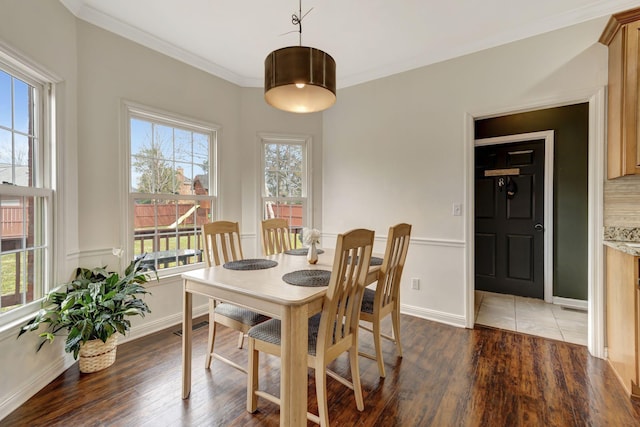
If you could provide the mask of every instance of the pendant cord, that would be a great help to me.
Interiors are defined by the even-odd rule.
[[[309,9],[304,15],[302,15],[301,0],[299,0],[299,13],[297,14],[294,13],[292,16],[292,22],[293,24],[298,26],[300,28],[298,29],[299,35],[299,45],[302,46],[302,20],[310,13],[313,8]]]

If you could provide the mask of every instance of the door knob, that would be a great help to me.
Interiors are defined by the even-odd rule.
[[[534,229],[537,231],[542,231],[544,230],[544,226],[542,224],[538,223],[534,225]]]

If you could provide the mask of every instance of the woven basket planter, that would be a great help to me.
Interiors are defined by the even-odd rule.
[[[79,368],[81,373],[90,373],[99,371],[110,366],[115,362],[117,346],[117,334],[114,334],[104,342],[99,339],[89,341],[81,345],[79,353]]]

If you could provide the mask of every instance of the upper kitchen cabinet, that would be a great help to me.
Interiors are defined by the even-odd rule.
[[[640,54],[640,8],[614,14],[609,21],[599,41],[608,47],[608,143],[607,147],[608,159],[608,179],[631,175],[640,175],[640,112],[639,58]]]

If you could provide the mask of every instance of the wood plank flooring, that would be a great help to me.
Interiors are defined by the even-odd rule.
[[[353,392],[332,379],[328,378],[329,414],[332,425],[347,426],[640,426],[640,405],[627,397],[610,367],[605,361],[591,357],[583,346],[484,327],[467,330],[402,315],[404,358],[398,360],[392,343],[383,343],[387,378],[379,379],[375,361],[360,357],[360,367],[365,403],[365,412],[356,411]],[[116,363],[106,370],[91,374],[80,374],[75,364],[18,409],[0,422],[1,426],[277,426],[279,421],[278,406],[259,399],[258,412],[250,414],[245,411],[246,375],[215,360],[210,371],[203,369],[207,327],[194,331],[193,385],[190,400],[181,400],[181,338],[175,334],[176,327],[119,346]],[[261,386],[276,394],[279,390],[279,358],[261,355],[260,376]],[[217,349],[246,363],[246,351],[234,348],[237,335],[221,327]],[[330,366],[335,371],[349,377],[347,358],[343,356]],[[361,335],[361,349],[372,353],[373,347],[369,332],[363,331]],[[309,410],[316,412],[314,380],[309,376]]]

